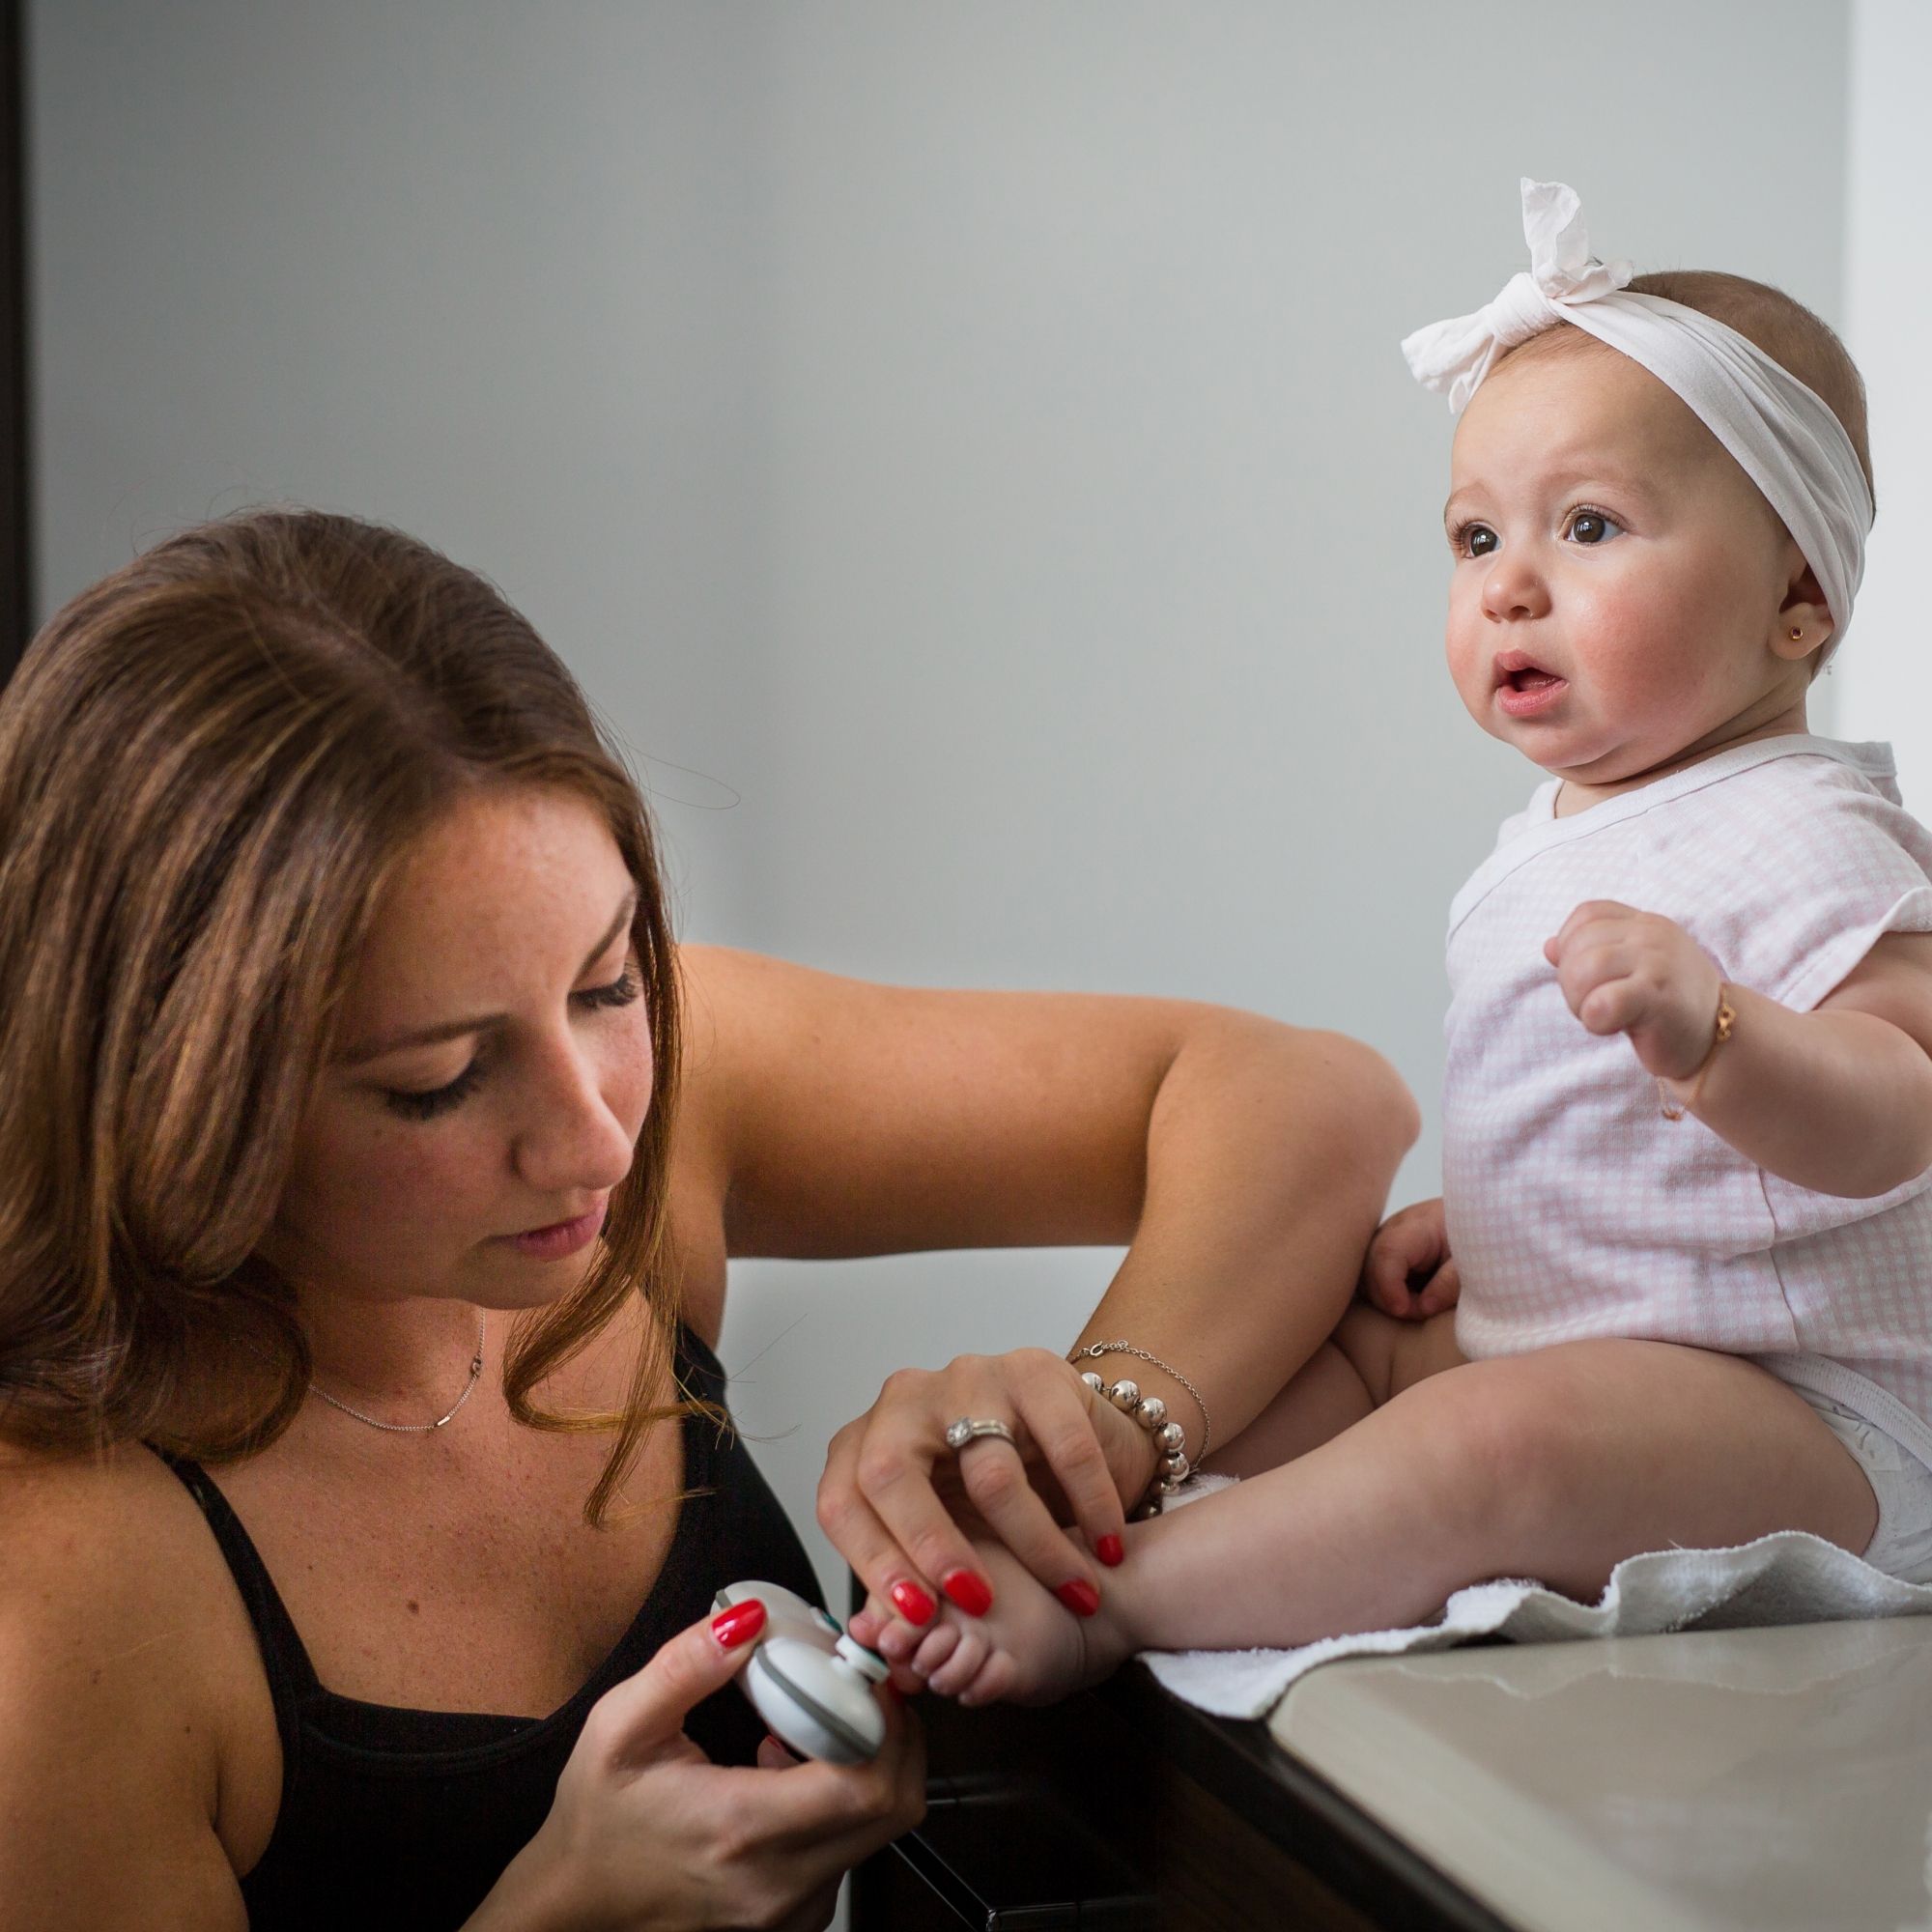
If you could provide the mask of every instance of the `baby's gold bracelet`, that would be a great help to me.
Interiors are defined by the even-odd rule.
[[[1731,1037],[1737,1014],[1730,1002],[1728,985],[1720,982],[1719,1003],[1715,1018],[1713,1042],[1705,1058],[1690,1078],[1692,1083],[1689,1096],[1682,1105],[1673,1103],[1668,1085],[1662,1077],[1657,1079],[1662,1116],[1667,1121],[1676,1122],[1697,1106],[1706,1077],[1719,1048]]]

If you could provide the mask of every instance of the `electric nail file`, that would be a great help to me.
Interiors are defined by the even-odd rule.
[[[764,1604],[768,1617],[738,1682],[759,1715],[780,1740],[801,1754],[838,1764],[860,1764],[874,1758],[885,1741],[885,1716],[871,1688],[889,1676],[887,1661],[844,1634],[827,1613],[779,1584],[743,1580],[719,1590],[713,1602],[714,1613],[754,1598]]]

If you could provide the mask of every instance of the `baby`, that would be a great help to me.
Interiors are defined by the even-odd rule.
[[[1142,1648],[1279,1646],[1420,1620],[1465,1583],[1515,1575],[1593,1599],[1619,1559],[1664,1546],[1727,1547],[1783,1528],[1815,1532],[1906,1580],[1932,1579],[1932,837],[1900,808],[1889,750],[1808,735],[1806,687],[1847,629],[1872,512],[1861,381],[1833,332],[1778,291],[1715,272],[1644,277],[1591,257],[1568,188],[1522,184],[1532,267],[1481,313],[1425,329],[1403,345],[1418,377],[1460,410],[1446,521],[1452,562],[1446,656],[1471,716],[1548,774],[1451,907],[1443,1198],[1393,1216],[1370,1247],[1362,1302],[1213,1466],[1246,1480],[1131,1528],[1096,1615],[1074,1619],[996,1547],[982,1551],[998,1592],[989,1615],[871,1626],[881,1646],[941,1691],[971,1700],[1059,1695]]]

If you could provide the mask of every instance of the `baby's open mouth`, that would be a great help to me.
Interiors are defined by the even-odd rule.
[[[1498,699],[1505,710],[1515,716],[1523,716],[1552,701],[1567,685],[1567,680],[1520,652],[1513,651],[1498,655],[1494,663]]]
[[[1497,683],[1519,692],[1538,690],[1562,680],[1520,651],[1512,651],[1497,655],[1493,665]]]

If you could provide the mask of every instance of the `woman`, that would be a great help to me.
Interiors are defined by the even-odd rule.
[[[32,645],[0,708],[0,1819],[12,1861],[0,1927],[822,1925],[840,1872],[916,1820],[923,1801],[918,1735],[895,1707],[873,1766],[794,1765],[730,1690],[759,1613],[706,1614],[718,1586],[750,1576],[812,1590],[799,1544],[723,1418],[717,1338],[728,1257],[1134,1238],[1092,1329],[1180,1368],[1218,1433],[1236,1432],[1338,1318],[1414,1113],[1383,1064],[1346,1041],[1174,1003],[897,992],[671,942],[644,811],[566,671],[487,583],[399,533],[311,513],[258,513],[170,539],[71,603]],[[982,1601],[985,1587],[933,1472],[1076,1611],[1091,1607],[1104,1570],[1052,1518],[1060,1502],[1103,1559],[1154,1470],[1150,1438],[1037,1350],[897,1378],[834,1446],[820,1516],[880,1602]],[[1009,1428],[951,1462],[942,1432],[958,1415]],[[1151,1364],[1198,1453],[1192,1396]]]

